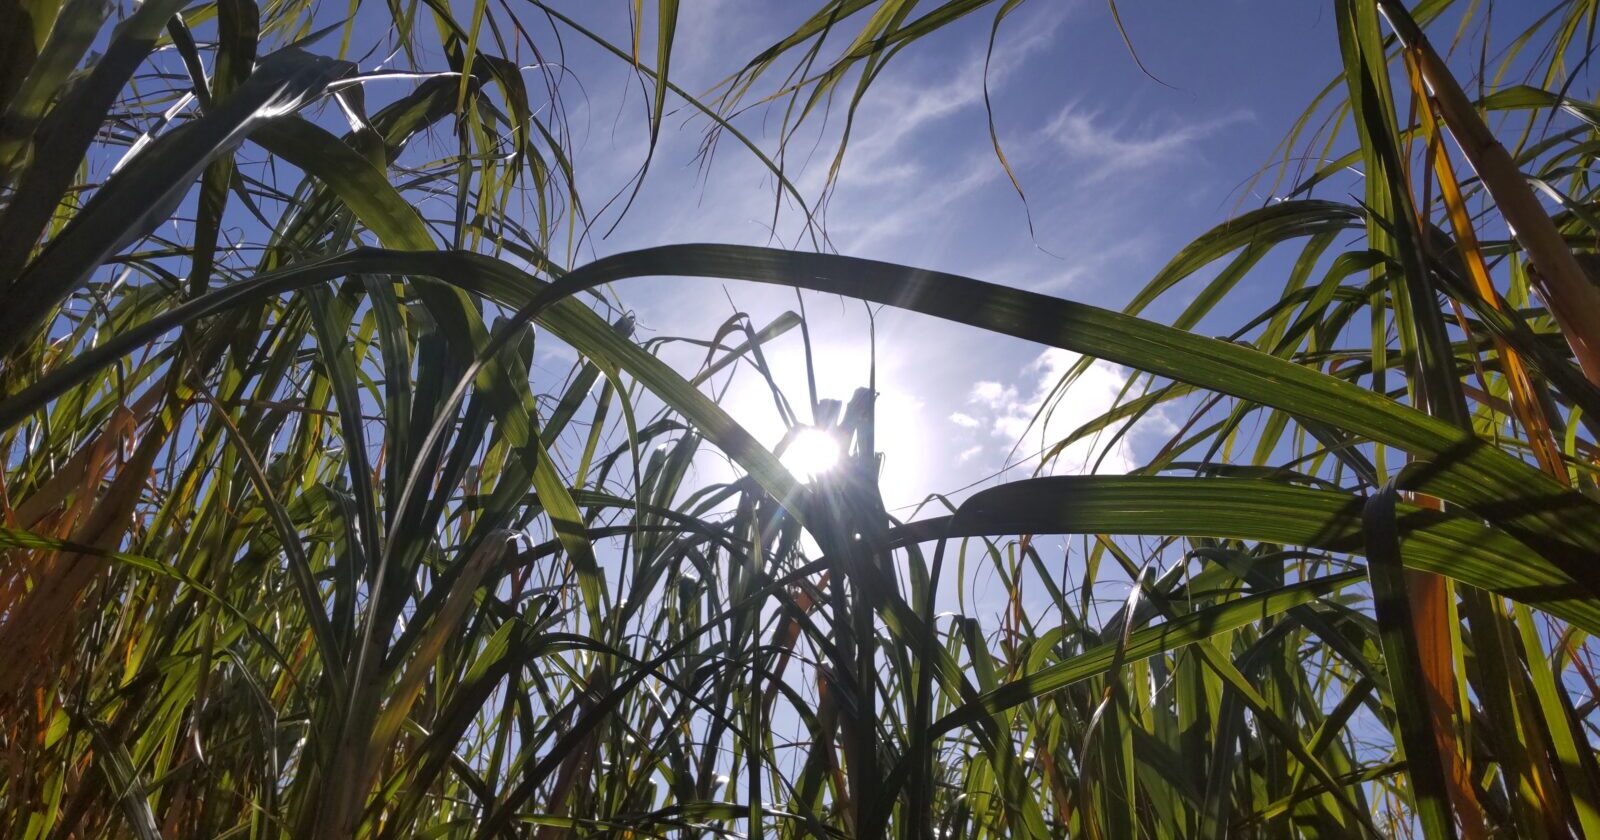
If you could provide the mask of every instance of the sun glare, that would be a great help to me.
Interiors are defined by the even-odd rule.
[[[795,476],[808,483],[835,467],[841,456],[839,444],[832,435],[819,429],[809,428],[801,431],[791,440],[781,459],[784,466]]]

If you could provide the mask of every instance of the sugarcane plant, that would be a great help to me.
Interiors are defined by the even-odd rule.
[[[1597,6],[1564,0],[1490,55],[1491,3],[1332,0],[1342,71],[1289,132],[1269,203],[1240,212],[1182,249],[1121,312],[965,277],[838,254],[784,147],[829,110],[871,108],[866,92],[896,54],[982,10],[989,50],[1020,0],[830,0],[705,92],[672,81],[679,3],[625,4],[630,36],[613,41],[559,3],[394,4],[334,18],[306,1],[0,0],[0,763],[0,832],[9,837],[1188,837],[1252,836],[1600,837],[1600,771],[1592,744],[1600,702],[1590,633],[1600,631],[1599,300],[1594,187],[1600,108],[1586,84]],[[878,489],[880,435],[872,383],[835,400],[785,387],[767,359],[812,349],[800,311],[763,323],[735,314],[712,337],[639,338],[626,294],[663,277],[776,285],[884,305],[1079,354],[1053,399],[1098,361],[1134,371],[1115,408],[1052,442],[1030,475],[891,515]],[[667,116],[679,110],[762,167],[808,249],[674,243],[580,260],[646,177]],[[583,42],[626,67],[648,93],[647,154],[629,188],[604,207],[587,207],[561,102],[563,38]],[[1118,439],[1157,415],[1178,430],[1128,475],[1066,474],[1059,456],[1081,439]],[[788,433],[770,449],[723,405],[731,376],[767,384]],[[839,449],[834,468],[797,478],[780,457],[808,435]],[[1003,593],[997,613],[970,602],[964,584],[980,568]],[[1247,300],[1241,281],[1282,263],[1276,299]],[[390,39],[381,62],[351,46],[376,14]],[[740,127],[757,105],[783,114],[768,146]],[[542,373],[535,352],[559,345],[577,358],[561,376]],[[1169,326],[1140,315],[1183,290],[1185,304]],[[1259,310],[1220,338],[1194,329]],[[849,150],[845,127],[827,165],[830,185]],[[991,120],[997,164],[1022,189]],[[1473,92],[1458,73],[1469,57],[1481,71]]]

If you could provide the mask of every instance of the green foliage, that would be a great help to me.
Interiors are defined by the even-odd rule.
[[[1567,0],[1520,34],[1471,101],[1427,37],[1489,25],[1489,4],[1335,0],[1343,72],[1292,130],[1283,150],[1328,149],[1269,206],[1243,213],[1185,246],[1120,313],[954,275],[818,252],[677,243],[570,265],[588,228],[559,111],[536,108],[517,55],[549,56],[563,37],[591,41],[647,82],[649,162],[671,110],[685,105],[767,167],[819,246],[827,240],[783,167],[785,142],[847,90],[850,119],[889,60],[925,36],[988,7],[990,39],[1018,2],[830,0],[701,97],[671,81],[679,2],[631,3],[632,43],[613,44],[546,4],[387,7],[410,91],[369,113],[350,20],[323,32],[311,3],[0,0],[0,738],[0,833],[7,837],[1091,836],[1600,836],[1591,633],[1600,632],[1600,500],[1595,465],[1600,343],[1593,320],[1597,105],[1582,98],[1596,7]],[[1040,472],[1069,444],[1164,411],[1185,421],[1152,459],[1129,476],[1046,476],[994,486],[909,523],[890,517],[877,488],[874,394],[811,403],[803,423],[773,385],[792,432],[814,425],[842,444],[842,464],[805,485],[720,405],[716,378],[747,367],[772,384],[763,346],[805,321],[730,319],[694,371],[669,366],[607,302],[643,278],[667,276],[778,284],[891,306],[1082,354],[1056,398],[1096,359],[1139,372],[1116,408],[1056,442]],[[762,150],[733,124],[742,107],[783,102],[779,147]],[[951,589],[978,569],[998,582],[1003,601],[991,616]],[[1246,276],[1286,267],[1277,299],[1238,303]],[[538,375],[533,352],[556,343],[578,355],[565,378]],[[1139,315],[1181,288],[1187,300],[1170,327]],[[1353,167],[1361,198],[1313,196]],[[1223,340],[1190,330],[1259,309]],[[735,478],[707,483],[693,465],[726,457]],[[318,117],[331,102],[351,127],[340,137]]]

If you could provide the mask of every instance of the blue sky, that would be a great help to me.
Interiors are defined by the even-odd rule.
[[[948,271],[1118,308],[1185,242],[1242,208],[1259,206],[1268,196],[1239,189],[1264,164],[1303,106],[1337,71],[1337,47],[1332,21],[1318,3],[1123,4],[1123,20],[1145,63],[1166,85],[1145,76],[1126,52],[1105,4],[1086,0],[1034,0],[1004,22],[988,77],[997,130],[1028,197],[1036,239],[1029,237],[1028,216],[991,149],[983,104],[984,50],[992,17],[981,11],[899,55],[866,95],[825,217],[833,247],[841,253]],[[1071,360],[1066,354],[909,314],[883,310],[875,323],[884,495],[892,507],[979,481],[1040,444],[1039,427],[1018,443],[1050,382]],[[725,137],[707,168],[694,157],[708,123],[681,111],[668,118],[644,190],[610,237],[591,239],[579,258],[678,241],[800,245],[798,212],[786,212],[771,231],[774,183],[754,158]],[[624,187],[646,153],[645,96],[625,66],[567,38],[568,55],[583,84],[565,91],[582,189],[592,209]],[[754,51],[792,29],[804,4],[696,0],[684,4],[673,60],[673,77],[687,90],[708,90]],[[761,324],[796,304],[792,292],[754,285],[675,279],[634,282],[616,290],[648,335],[708,336],[738,307]],[[868,379],[869,319],[860,304],[807,295],[822,397],[845,399]],[[1044,431],[1060,435],[1111,405],[1126,373],[1101,365],[1074,388]],[[844,111],[837,106],[814,143],[791,143],[790,175],[809,198],[823,187]],[[783,430],[761,383],[748,374],[734,381],[730,406],[738,418],[771,445]],[[798,333],[778,341],[769,356],[794,397],[805,393]],[[768,149],[774,148],[783,111],[777,106],[745,112],[737,124]],[[1101,469],[1123,470],[1164,431],[1159,417],[1107,458]],[[622,43],[629,35],[620,8],[596,3],[590,24]],[[1084,445],[1064,459],[1060,469],[1084,469],[1091,455]]]
[[[1302,109],[1338,70],[1337,38],[1326,4],[1223,0],[1200,3],[1120,4],[1124,25],[1155,80],[1138,69],[1103,0],[1031,0],[1004,22],[987,76],[997,132],[1028,197],[1026,211],[991,148],[984,106],[985,52],[994,8],[983,9],[899,53],[864,97],[824,217],[831,248],[843,254],[902,262],[1120,309],[1186,241],[1237,213],[1269,202],[1270,175],[1249,189]],[[1102,363],[1079,381],[1043,423],[1030,425],[1051,385],[1074,358],[1065,353],[890,309],[870,315],[860,303],[808,293],[806,300],[822,398],[848,399],[876,363],[884,494],[892,508],[968,487],[1011,465],[1010,478],[1032,469],[1024,457],[1112,406],[1128,372]],[[709,242],[810,247],[792,205],[772,225],[776,184],[749,151],[724,136],[709,162],[698,154],[711,123],[676,101],[638,198],[618,222],[615,201],[565,262],[575,265],[609,253],[663,244]],[[594,213],[628,190],[648,150],[648,86],[622,61],[562,27],[559,49],[531,12],[525,15],[548,61],[561,60],[559,102],[535,102],[547,124],[565,124],[583,203]],[[670,75],[685,90],[709,91],[764,46],[789,33],[815,4],[774,0],[685,0]],[[622,284],[616,294],[638,317],[640,338],[708,337],[737,310],[761,325],[797,305],[793,292],[773,287],[689,279],[651,279]],[[789,144],[786,171],[809,200],[823,192],[845,111],[838,103],[826,116],[814,116]],[[1157,414],[1100,459],[1090,440],[1066,453],[1057,470],[1126,470],[1167,437],[1172,419]],[[774,446],[785,431],[762,381],[745,371],[734,378],[725,405],[764,442]],[[353,55],[364,72],[385,70],[390,34],[382,4],[369,4],[357,14]],[[617,45],[630,42],[629,2],[557,3]],[[804,371],[799,334],[792,331],[766,354],[794,402],[803,403]],[[1236,300],[1271,300],[1286,272],[1288,252],[1272,254],[1245,279]],[[741,111],[735,123],[764,149],[776,150],[783,111],[780,103]],[[406,153],[418,163],[456,152],[449,132],[435,132]],[[540,342],[540,368],[554,379],[563,376],[574,356],[556,342]],[[1215,334],[1229,331],[1254,313],[1225,305],[1198,329]],[[369,110],[415,86],[415,79],[367,83]],[[1190,281],[1143,314],[1165,321],[1183,305]],[[664,352],[684,370],[699,365],[700,350],[680,345]],[[1512,17],[1537,13],[1530,5],[1500,10],[1497,32],[1516,32]],[[421,201],[430,219],[454,218],[448,197]],[[324,101],[312,116],[342,132],[338,109]],[[645,22],[641,57],[652,64],[654,20]],[[543,89],[541,74],[530,67],[523,73],[533,90]],[[442,69],[443,58],[433,54],[419,63]],[[471,4],[461,0],[455,9],[470,20]],[[331,24],[346,7],[322,10]],[[333,35],[316,49],[333,50]]]
[[[1118,309],[1190,239],[1231,216],[1269,201],[1270,176],[1247,190],[1310,99],[1336,76],[1339,54],[1333,19],[1325,4],[1212,0],[1202,3],[1120,4],[1126,29],[1158,83],[1131,59],[1103,0],[1030,0],[1004,23],[987,77],[998,134],[1029,198],[1026,212],[991,149],[983,101],[984,61],[993,8],[976,13],[899,53],[864,97],[825,217],[831,247],[841,253],[953,272]],[[1037,425],[1043,398],[1075,358],[1066,353],[891,309],[870,314],[861,303],[809,293],[805,296],[822,398],[846,400],[876,372],[883,497],[898,518],[912,519],[911,507],[937,492],[958,499],[970,488],[1026,475],[1036,466],[1027,456],[1112,407],[1129,372],[1097,363]],[[583,201],[597,222],[568,265],[635,248],[693,241],[806,247],[799,213],[787,207],[772,228],[776,184],[756,158],[724,136],[709,164],[698,154],[710,123],[676,102],[638,199],[619,223],[612,198],[626,194],[648,150],[648,90],[628,64],[563,27],[559,50],[533,14],[524,14],[547,61],[561,60],[559,102],[535,102],[547,124],[564,125]],[[790,32],[814,4],[773,0],[684,0],[670,75],[690,92],[711,89],[763,47]],[[792,290],[733,282],[655,278],[620,283],[615,295],[638,319],[638,338],[708,338],[737,310],[761,326],[798,304]],[[1141,463],[1184,419],[1181,406],[1150,416],[1106,452],[1091,439],[1069,449],[1053,467],[1056,472],[1122,471]],[[823,191],[844,112],[838,105],[826,118],[813,118],[789,145],[788,175],[811,200]],[[1230,332],[1276,295],[1293,253],[1270,254],[1200,331]],[[726,386],[725,408],[770,447],[786,431],[763,380],[743,367]],[[356,18],[353,54],[365,73],[385,69],[390,37],[385,7],[369,3]],[[804,406],[805,378],[800,335],[791,331],[765,351],[793,405]],[[626,1],[557,3],[618,45],[631,40]],[[556,393],[575,356],[556,340],[537,343],[540,393]],[[735,122],[765,150],[777,148],[782,104],[745,110]],[[457,153],[449,131],[413,140],[406,159],[418,165]],[[366,84],[369,111],[413,88],[414,78]],[[735,472],[709,452],[697,461],[692,486],[730,479]],[[1192,279],[1143,314],[1170,320],[1198,281]],[[682,372],[697,369],[704,350],[680,343],[662,351]],[[453,220],[454,203],[442,195],[419,199],[429,219]],[[345,130],[338,109],[325,100],[310,115],[333,130]],[[652,64],[654,21],[645,22],[641,58]],[[1506,17],[1538,10],[1502,8],[1498,32],[1518,30]],[[543,74],[530,67],[523,73],[533,91],[543,89]],[[443,58],[429,54],[419,65],[442,70]],[[525,66],[536,60],[524,50],[509,57]],[[455,10],[469,20],[472,4],[459,0]],[[625,430],[615,425],[610,443],[625,443]],[[346,9],[323,8],[330,24]],[[316,49],[333,51],[334,35]]]

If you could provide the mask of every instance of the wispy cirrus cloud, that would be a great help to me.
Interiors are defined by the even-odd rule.
[[[870,89],[852,126],[842,163],[831,186],[830,207],[830,225],[836,246],[845,253],[891,257],[902,256],[894,250],[950,221],[953,209],[973,199],[974,195],[1005,180],[1004,172],[985,141],[957,157],[948,153],[954,136],[966,143],[982,137],[985,79],[992,95],[1018,79],[1026,66],[1056,45],[1058,32],[1079,4],[1074,2],[1041,5],[1038,11],[1012,17],[1001,30],[1001,44],[986,65],[985,41],[949,60],[937,63],[924,56],[917,62],[893,67]],[[799,182],[808,195],[820,195],[831,174],[832,149],[813,158]]]
[[[1091,183],[1104,180],[1113,176],[1154,169],[1183,162],[1197,143],[1237,124],[1254,120],[1253,112],[1238,110],[1203,120],[1178,122],[1163,125],[1147,123],[1135,125],[1126,120],[1109,119],[1101,112],[1070,103],[1040,132],[1073,161],[1084,165],[1083,181]]]
[[[1015,17],[1001,33],[1006,42],[986,61],[986,49],[971,49],[930,84],[925,72],[886,75],[870,89],[852,133],[840,179],[860,185],[912,179],[922,170],[915,162],[906,160],[909,137],[949,116],[982,107],[985,76],[991,93],[1003,85],[1032,58],[1051,47],[1060,28],[1077,3],[1050,4],[1028,18]],[[827,175],[826,167],[818,167],[808,174],[815,179]]]

